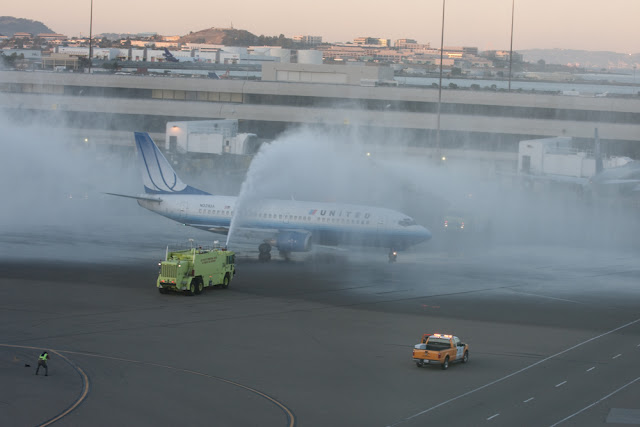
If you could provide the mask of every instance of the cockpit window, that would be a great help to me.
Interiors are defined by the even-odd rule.
[[[417,225],[416,221],[411,218],[404,218],[398,222],[399,225],[407,227],[408,226]]]

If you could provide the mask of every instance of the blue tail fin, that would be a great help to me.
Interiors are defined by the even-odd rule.
[[[137,149],[137,155],[138,167],[140,168],[146,193],[155,194],[202,194],[207,195],[208,193],[185,184],[180,179],[164,156],[151,138],[147,132],[135,132],[135,138]]]

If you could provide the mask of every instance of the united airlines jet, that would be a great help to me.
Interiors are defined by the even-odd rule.
[[[259,261],[271,260],[271,248],[276,247],[285,259],[292,252],[310,251],[313,244],[334,246],[341,244],[389,248],[389,262],[396,261],[396,250],[402,250],[431,238],[430,231],[416,223],[413,219],[402,213],[388,209],[361,205],[268,199],[239,203],[237,197],[212,195],[183,183],[159,149],[147,133],[136,132],[137,160],[143,179],[145,194],[135,196],[107,193],[112,195],[135,198],[142,207],[188,226],[224,235],[228,234],[233,221],[234,227],[240,236],[260,238]]]

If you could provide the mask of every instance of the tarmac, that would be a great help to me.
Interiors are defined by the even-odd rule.
[[[168,239],[185,237],[185,228],[176,226],[161,234],[149,234],[143,225],[125,221],[120,228],[77,234],[70,240],[59,238],[65,233],[53,227],[3,234],[0,255],[0,366],[3,385],[0,389],[0,425],[94,425],[347,426],[484,425],[571,425],[640,424],[640,264],[636,252],[546,246],[501,245],[448,255],[430,250],[429,243],[400,254],[397,264],[387,264],[385,251],[296,254],[291,262],[276,259],[269,264],[258,263],[251,251],[240,252],[236,277],[228,289],[210,289],[198,296],[160,295],[155,288],[157,265]],[[470,362],[441,370],[438,366],[416,367],[411,356],[413,346],[425,332],[454,333],[470,346]],[[51,353],[48,377],[34,375],[38,354],[45,349]],[[25,243],[35,238],[40,242],[36,246]]]

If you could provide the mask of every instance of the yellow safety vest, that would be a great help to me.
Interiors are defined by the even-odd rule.
[[[44,354],[39,356],[39,360],[47,361],[48,355],[49,354]]]

